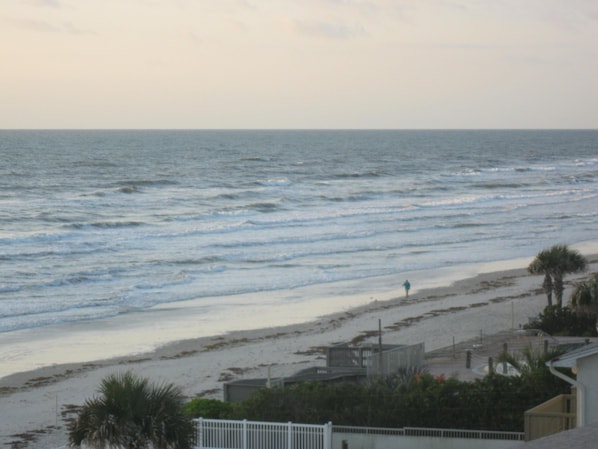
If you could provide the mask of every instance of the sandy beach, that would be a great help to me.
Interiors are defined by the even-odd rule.
[[[93,395],[102,378],[114,372],[130,370],[154,380],[171,382],[180,387],[189,398],[198,396],[222,399],[222,382],[247,377],[266,377],[269,369],[273,377],[284,377],[306,367],[325,364],[322,348],[336,343],[377,341],[378,322],[382,323],[384,343],[395,344],[425,343],[427,352],[481,336],[518,328],[540,312],[547,303],[541,288],[542,277],[528,275],[524,267],[484,274],[457,282],[450,286],[417,291],[407,298],[398,290],[395,299],[373,301],[365,305],[305,323],[273,328],[234,332],[224,335],[179,341],[147,353],[96,361],[51,366],[7,376],[0,379],[0,446],[10,448],[57,448],[67,445],[65,418],[73,417],[72,409]],[[586,275],[566,276],[565,299],[569,296],[574,281]],[[591,263],[588,272],[596,272],[598,257],[585,255]]]

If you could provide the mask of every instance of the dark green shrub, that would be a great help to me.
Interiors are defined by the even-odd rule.
[[[547,306],[539,316],[528,323],[524,327],[528,329],[540,329],[550,335],[561,336],[585,336],[590,337],[597,336],[595,317],[577,314],[570,307]]]
[[[380,379],[359,384],[351,383],[328,384],[316,382],[302,383],[283,388],[263,389],[257,391],[235,408],[235,418],[263,421],[288,421],[319,424],[330,421],[339,425],[382,427],[423,427],[510,431],[523,431],[524,412],[559,394],[569,392],[569,385],[549,373],[545,365],[518,377],[508,377],[494,374],[472,382],[421,373],[416,374],[410,381],[401,381]]]
[[[199,398],[195,398],[183,405],[183,411],[189,416],[193,418],[220,419],[227,419],[231,417],[233,409],[233,404],[213,399]]]

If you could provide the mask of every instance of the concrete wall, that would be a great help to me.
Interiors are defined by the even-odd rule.
[[[333,432],[332,443],[332,449],[343,449],[343,440],[347,443],[346,449],[458,449],[508,449],[518,444],[518,441],[510,440],[498,440],[463,438],[450,438],[386,435],[343,433]]]

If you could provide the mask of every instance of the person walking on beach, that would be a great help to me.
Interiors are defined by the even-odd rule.
[[[405,296],[408,297],[409,295],[409,290],[411,286],[410,282],[407,279],[403,284],[403,285],[405,289]]]

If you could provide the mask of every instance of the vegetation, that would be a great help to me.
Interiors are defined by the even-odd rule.
[[[219,419],[228,419],[231,417],[233,410],[233,404],[214,399],[200,398],[196,398],[184,404],[184,411],[189,417],[194,418]]]
[[[552,358],[556,357],[557,353],[549,353],[549,355],[545,355],[541,349],[529,346],[520,353],[515,354],[508,352],[502,352],[497,358],[497,362],[500,363],[506,362],[513,366],[518,371],[521,373],[528,374],[541,370],[543,364]]]
[[[138,377],[130,372],[108,376],[102,380],[98,397],[87,400],[74,421],[69,424],[69,439],[71,446],[79,447],[83,444],[87,447],[101,449],[108,447],[135,449],[186,449],[192,447],[193,425],[188,416],[183,413],[183,397],[179,389],[171,384],[150,384],[148,379]]]
[[[577,283],[571,297],[571,304],[573,309],[580,315],[584,315],[588,316],[596,321],[596,317],[598,316],[598,273],[596,273],[588,279],[584,281]]]
[[[570,305],[563,307],[559,305],[555,306],[551,305],[547,306],[537,318],[531,320],[524,327],[528,329],[539,329],[551,335],[560,336],[575,336],[594,337],[598,336],[598,273],[595,273],[587,279],[576,283],[570,299]]]
[[[561,380],[550,374],[545,365],[539,362],[520,376],[503,376],[495,373],[475,381],[465,381],[426,374],[416,373],[408,380],[381,379],[360,384],[347,383],[331,384],[316,382],[303,383],[284,388],[261,389],[234,408],[234,418],[267,421],[290,421],[310,423],[333,422],[340,425],[383,427],[406,427],[463,428],[484,430],[523,431],[524,412],[556,395],[569,392],[569,386]]]
[[[564,288],[564,275],[571,273],[575,273],[585,271],[587,264],[587,260],[578,251],[570,249],[567,245],[555,245],[549,249],[541,251],[529,265],[527,270],[531,274],[544,274],[544,280],[542,286],[546,294],[549,307],[553,305],[552,299],[554,294],[557,307],[561,307]]]
[[[539,314],[537,318],[532,319],[523,327],[527,329],[539,329],[550,335],[559,336],[576,336],[593,337],[598,336],[596,329],[596,317],[587,314],[577,313],[570,307],[547,306],[542,313]]]

